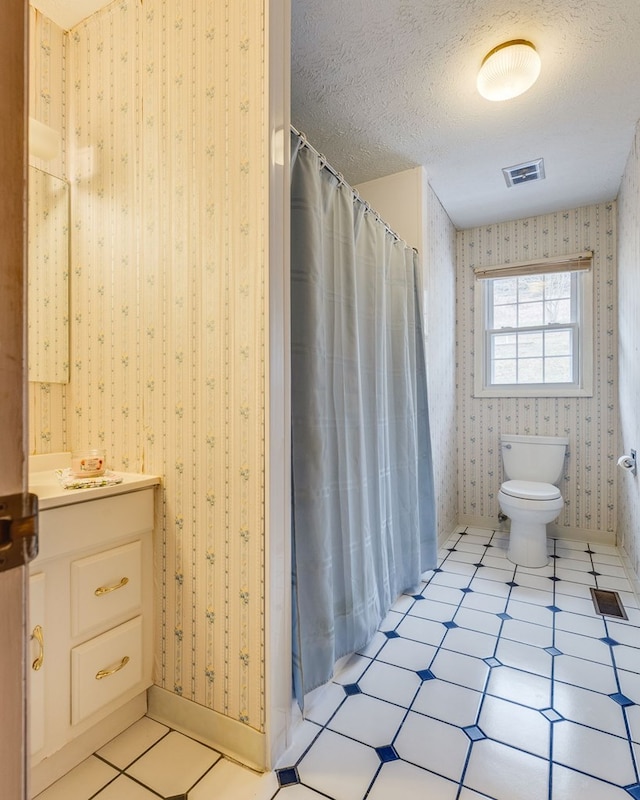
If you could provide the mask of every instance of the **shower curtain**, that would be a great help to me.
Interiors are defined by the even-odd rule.
[[[364,647],[399,594],[419,585],[421,573],[436,566],[436,541],[434,497],[417,254],[396,236],[298,134],[292,132],[291,243],[293,626],[294,693],[302,709],[304,694],[331,679],[335,660]]]

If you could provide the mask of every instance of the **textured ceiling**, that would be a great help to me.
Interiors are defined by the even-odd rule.
[[[292,122],[352,185],[424,164],[432,186],[458,229],[610,200],[616,197],[640,110],[640,0],[302,0],[292,0]],[[501,104],[481,98],[474,87],[477,70],[485,54],[496,45],[513,37],[533,41],[543,61],[540,79],[528,93]],[[504,167],[544,157],[546,180],[507,188],[501,171]]]

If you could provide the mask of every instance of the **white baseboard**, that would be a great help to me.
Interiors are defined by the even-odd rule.
[[[562,526],[552,523],[547,528],[550,537],[602,544],[612,546],[616,546],[616,536],[614,532],[607,532]],[[501,523],[494,517],[486,517],[466,515],[459,515],[459,525],[491,530],[509,532],[509,521]]]
[[[148,691],[148,716],[204,743],[227,756],[257,771],[268,770],[266,738],[265,734],[242,723],[157,686],[152,686]]]

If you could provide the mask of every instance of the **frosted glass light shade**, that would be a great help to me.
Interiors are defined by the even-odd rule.
[[[514,40],[500,45],[489,52],[483,61],[477,77],[477,89],[482,96],[491,101],[501,101],[513,98],[527,91],[535,82],[540,74],[541,64],[540,58],[532,43],[525,40]]]

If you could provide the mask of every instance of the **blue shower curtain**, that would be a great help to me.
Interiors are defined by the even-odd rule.
[[[436,566],[436,531],[418,261],[416,253],[394,235],[323,162],[298,134],[292,134],[291,241],[293,624],[294,691],[301,708],[306,693],[329,680],[336,660],[365,646],[399,593],[419,585],[421,573]]]

